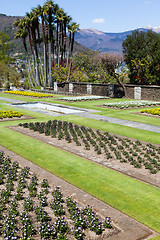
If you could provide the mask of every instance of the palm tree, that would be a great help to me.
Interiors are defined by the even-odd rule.
[[[43,86],[45,81],[44,78],[44,73],[42,64],[41,53],[41,45],[40,47],[42,40],[42,39],[40,35],[40,27],[39,29],[40,25],[39,22],[40,12],[41,14],[39,7],[32,9],[32,13],[34,14],[35,18],[35,30],[37,34],[35,35],[37,35],[37,39],[36,39],[38,46],[38,54],[40,62],[41,73],[42,79],[40,77],[41,83],[41,85],[43,81]]]
[[[23,43],[27,58],[28,66],[29,78],[31,86],[32,88],[33,86],[33,84],[31,79],[30,60],[28,55],[28,51],[27,47],[26,40],[28,34],[26,29],[24,28],[20,28],[17,32],[14,38],[17,39],[17,38],[21,38]],[[17,24],[17,23],[18,22],[14,23]]]
[[[35,63],[36,78],[36,82],[39,87],[40,85],[40,81],[39,68],[39,64],[37,44],[36,32],[37,16],[33,13],[35,12],[31,12],[26,14],[30,21],[31,34],[32,38],[33,48]]]
[[[60,62],[60,56],[61,58],[61,63],[63,66],[67,48],[66,39],[67,41],[67,27],[70,34],[69,39],[69,52],[71,60],[72,56],[74,41],[74,33],[78,28],[78,24],[74,23],[69,24],[72,18],[69,16],[56,4],[50,0],[45,3],[43,7],[39,6],[35,8],[29,13],[26,14],[26,17],[21,20],[17,20],[16,25],[20,29],[24,29],[28,35],[30,46],[31,53],[33,61],[34,76],[34,82],[36,86],[40,86],[43,82],[44,87],[47,87],[47,85],[52,86],[52,77],[51,79],[52,64],[54,67],[54,57],[56,53],[58,66],[59,66]],[[44,69],[42,65],[40,50],[40,45],[43,41],[44,55]],[[31,66],[28,51],[25,46],[24,46],[27,51],[27,56],[29,65],[30,73],[29,72],[31,78]],[[41,74],[43,81],[40,79],[39,68],[39,60],[41,65]],[[41,19],[42,33],[42,39],[40,33],[40,26],[39,22]],[[71,67],[71,62],[70,60],[68,80],[69,78]],[[17,35],[21,33],[19,32]],[[68,57],[67,60],[68,63]]]
[[[59,68],[60,49],[61,45],[62,30],[63,14],[63,10],[60,8],[59,8],[56,13],[56,25],[57,23],[56,30],[56,42],[57,58],[57,62]]]
[[[79,24],[78,24],[74,22],[73,22],[69,25],[68,26],[68,30],[70,34],[69,35],[69,42],[70,58],[69,71],[67,81],[69,81],[70,73],[71,72],[72,60],[73,51],[74,43],[75,32],[79,30]]]
[[[32,71],[32,76],[33,74],[32,78],[35,79],[36,74],[35,73],[35,68],[34,57],[33,48],[31,34],[31,21],[27,16],[22,19],[23,21],[22,25],[27,29],[29,42],[30,46],[31,53],[32,59],[33,69],[31,69]],[[26,13],[26,15],[29,15],[29,13]]]
[[[39,4],[37,8],[36,7],[37,16],[40,16],[41,18],[42,32],[43,42],[44,58],[44,87],[48,86],[47,85],[47,48],[46,33],[45,19],[44,12],[45,10],[44,5],[42,8]]]
[[[47,21],[46,21],[48,25],[48,49],[49,65],[49,87],[53,86],[52,85],[51,73],[52,67],[52,60],[51,49],[54,50],[54,46],[52,49],[52,45],[54,42],[53,33],[54,17],[54,11],[55,5],[53,1],[47,1],[44,6],[44,11],[46,18]],[[54,52],[53,55],[54,57]]]
[[[64,26],[63,30],[64,30],[63,36],[64,40],[63,48],[64,52],[64,62],[65,62],[66,48],[67,36],[67,32],[66,34],[67,30],[67,27],[70,22],[72,19],[68,14],[68,17],[65,13],[64,20]]]

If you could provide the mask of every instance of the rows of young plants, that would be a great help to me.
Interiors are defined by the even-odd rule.
[[[159,105],[160,105],[160,102],[151,101],[139,100],[140,101],[136,100],[134,101],[127,101],[121,102],[120,100],[120,102],[104,103],[103,106],[113,107],[114,109],[114,107],[122,109],[126,108],[137,107],[149,106],[156,105],[154,106]]]
[[[18,162],[11,161],[10,157],[5,155],[4,152],[0,151],[0,184],[1,188],[0,197],[0,235],[4,240],[19,239],[23,240],[36,239],[45,239],[43,240],[52,239],[62,240],[69,239],[93,239],[89,237],[89,232],[93,231],[95,235],[101,235],[107,228],[112,230],[113,226],[109,217],[102,219],[96,214],[90,206],[83,207],[79,207],[72,197],[65,197],[59,187],[51,188],[47,179],[39,180],[36,174],[32,173],[28,167],[20,168]]]
[[[41,134],[45,134],[46,136],[50,136],[53,138],[58,138],[58,140],[65,139],[67,143],[74,143],[78,146],[83,146],[86,151],[91,149],[95,151],[98,155],[103,154],[103,155],[107,161],[114,159],[118,160],[122,163],[129,163],[136,168],[140,168],[145,167],[145,169],[149,169],[152,174],[156,174],[160,169],[160,147],[157,147],[149,143],[143,143],[137,140],[130,139],[117,136],[111,134],[107,132],[104,132],[83,126],[76,125],[71,123],[72,122],[54,120],[54,121],[49,120],[48,122],[39,122],[21,123],[18,125],[25,128],[29,128],[30,130],[37,131]]]
[[[4,91],[4,93],[9,94],[13,94],[17,95],[26,96],[40,98],[44,98],[53,97],[53,94],[48,94],[35,92],[23,91]]]
[[[9,110],[7,111],[0,111],[0,119],[7,118],[19,117],[19,119],[22,115],[23,117],[23,113],[16,111]]]
[[[58,99],[62,100],[71,101],[76,101],[74,102],[78,101],[82,101],[93,100],[105,99],[110,97],[100,96],[76,96],[74,97],[62,97]]]
[[[160,116],[160,108],[156,108],[158,109],[148,109],[139,111],[142,113],[146,113],[149,114],[156,115]]]

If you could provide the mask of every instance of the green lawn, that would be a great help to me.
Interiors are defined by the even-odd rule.
[[[160,240],[160,236],[156,236],[158,237],[151,238],[151,240]]]
[[[0,123],[0,144],[5,147],[53,173],[107,203],[146,225],[160,233],[160,191],[159,189],[129,177],[112,170],[108,169],[84,159],[41,142],[7,128],[6,127],[11,125],[15,125],[19,122],[26,122],[26,120],[17,120],[19,121],[3,122]],[[71,115],[63,116],[57,118],[60,119],[72,122],[99,129],[138,139],[160,144],[159,133],[151,133],[147,131],[132,128],[95,120],[82,118]],[[55,118],[49,116],[20,109],[21,113],[22,112],[36,118],[32,120],[27,121],[45,121]],[[1,104],[0,105],[0,109],[3,110],[15,109]],[[47,101],[52,101],[54,100],[47,99]],[[24,97],[29,101],[31,99]],[[80,104],[88,104],[84,102]]]

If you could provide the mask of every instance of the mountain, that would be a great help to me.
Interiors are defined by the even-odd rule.
[[[126,39],[127,35],[131,35],[134,30],[127,31],[119,33],[109,33],[100,31],[95,29],[90,28],[88,29],[82,29],[75,34],[75,39],[74,52],[77,52],[86,50],[91,49],[97,51],[122,54],[122,44],[125,39]],[[8,16],[4,14],[0,14],[0,31],[4,32],[9,35],[12,45],[10,52],[11,54],[16,53],[20,53],[21,52],[24,59],[25,59],[25,54],[23,45],[21,39],[14,39],[14,35],[17,30],[13,25],[14,21],[18,18],[23,18],[19,16]],[[158,33],[160,33],[160,27],[153,28],[149,26],[142,28],[138,28],[138,30],[143,31],[147,31],[150,29]]]
[[[107,33],[94,29],[90,28],[88,29],[82,29],[75,34],[75,40],[81,44],[93,50],[98,51],[105,52],[122,54],[122,44],[125,39],[126,39],[127,35],[131,35],[134,30],[127,31],[119,33]],[[138,30],[147,32],[149,28],[139,28]]]
[[[9,54],[13,54],[17,52],[21,52],[24,53],[23,45],[21,40],[19,39],[15,40],[14,37],[16,30],[16,29],[13,25],[14,21],[19,18],[23,18],[19,16],[8,16],[4,14],[0,14],[0,31],[5,33],[5,34],[9,35],[11,41],[10,42],[12,43],[11,47],[9,51]]]

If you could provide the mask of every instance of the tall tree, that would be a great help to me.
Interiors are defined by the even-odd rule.
[[[8,56],[7,51],[8,51],[10,47],[10,43],[9,41],[10,39],[8,35],[0,31],[0,60],[2,60],[6,63],[8,63],[12,60],[11,57]]]
[[[44,6],[44,11],[46,18],[46,22],[48,26],[47,25],[48,30],[47,34],[48,46],[49,65],[49,87],[53,86],[52,85],[51,73],[52,69],[52,65],[54,57],[54,41],[55,43],[54,36],[54,26],[55,14],[58,8],[59,8],[57,4],[53,4],[55,3],[52,1],[47,1]],[[52,57],[53,55],[53,59]]]
[[[45,7],[43,6],[38,5],[37,9],[36,7],[36,12],[37,16],[41,18],[42,33],[43,47],[43,51],[44,67],[44,87],[48,86],[47,85],[47,45],[46,30],[45,15]]]
[[[35,64],[36,76],[36,82],[39,87],[41,83],[40,82],[39,66],[39,57],[37,43],[38,43],[36,34],[37,26],[38,17],[37,16],[34,12],[33,10],[32,13],[31,11],[28,15],[27,13],[27,17],[32,21],[30,21],[31,25],[31,32],[33,45],[34,53]]]
[[[27,46],[26,44],[27,32],[25,28],[20,28],[16,34],[15,37],[15,39],[20,38],[21,38],[23,43],[27,58],[28,66],[29,78],[31,86],[32,88],[33,86],[33,85],[31,77],[31,70],[29,57],[28,52]]]
[[[70,16],[70,15],[65,14],[64,17],[64,25],[63,29],[64,33],[63,32],[64,42],[63,46],[64,60],[65,65],[66,64],[65,60],[66,54],[66,50],[67,44],[66,46],[67,42],[67,28],[72,19]]]
[[[131,84],[132,83],[139,84],[160,84],[160,35],[150,30],[146,32],[139,31],[135,31],[124,40],[123,45],[124,60],[128,66],[130,73],[129,75]]]
[[[69,16],[56,4],[50,0],[45,2],[45,3],[41,8],[40,4],[37,8],[35,8],[29,13],[27,13],[25,18],[15,24],[17,25],[19,29],[23,29],[27,30],[29,43],[30,43],[30,54],[28,53],[28,59],[30,55],[34,56],[32,61],[33,65],[33,69],[35,69],[35,85],[39,86],[42,85],[45,87],[49,86],[50,88],[52,85],[52,79],[51,77],[52,67],[55,63],[54,58],[56,54],[58,66],[60,66],[60,62],[63,65],[65,57],[65,54],[67,50],[67,27],[70,32],[70,36],[69,47],[70,57],[72,57],[73,48],[74,40],[74,34],[77,29],[78,25],[75,23],[69,24],[72,18]],[[41,48],[41,44],[43,41],[43,49],[44,51],[43,58],[44,61],[42,69],[42,61],[40,52]],[[39,62],[40,62],[41,72],[40,76]],[[40,26],[41,24],[42,30],[40,31]],[[40,33],[42,31],[42,38]]]
[[[71,70],[72,62],[73,52],[74,40],[75,36],[75,32],[79,30],[79,24],[78,24],[74,22],[73,22],[69,25],[68,26],[68,30],[70,34],[69,35],[69,42],[70,58],[69,71],[67,81],[69,81],[70,74]]]

